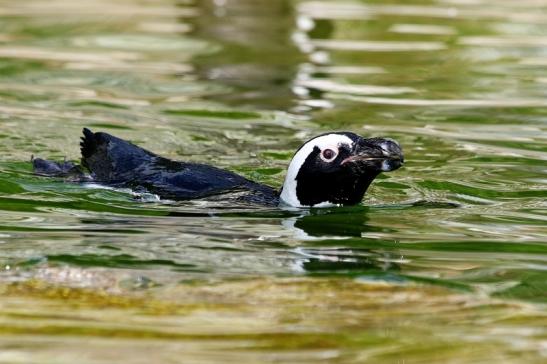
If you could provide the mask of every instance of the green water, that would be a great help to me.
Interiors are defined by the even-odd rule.
[[[537,363],[547,361],[547,70],[547,2],[542,0],[330,1],[250,0],[120,0],[114,1],[0,0],[0,363],[255,363],[278,362],[305,363],[479,363],[486,362]],[[73,184],[32,176],[29,157],[78,160],[78,140],[83,126],[113,133],[168,157],[215,164],[279,188],[292,153],[305,139],[328,130],[350,130],[363,135],[393,137],[403,145],[407,162],[401,170],[378,177],[360,206],[295,212],[200,201],[173,203],[135,198],[130,192]]]

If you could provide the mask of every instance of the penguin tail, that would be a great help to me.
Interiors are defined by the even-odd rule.
[[[86,165],[85,164],[85,160],[93,155],[97,150],[98,141],[95,133],[93,133],[89,128],[83,128],[83,137],[81,137],[80,147],[82,158],[82,164]]]

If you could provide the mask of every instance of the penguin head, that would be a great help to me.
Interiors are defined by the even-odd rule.
[[[370,184],[380,172],[388,172],[399,168],[404,162],[402,150],[398,143],[390,139],[378,138],[364,138],[354,133],[348,132],[336,132],[320,135],[308,141],[298,149],[290,162],[280,197],[282,203],[294,207],[325,207],[337,205],[352,205],[360,202]]]

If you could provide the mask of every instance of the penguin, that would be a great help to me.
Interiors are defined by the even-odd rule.
[[[285,206],[297,208],[324,207],[359,204],[374,179],[381,173],[396,170],[404,164],[403,150],[396,141],[386,138],[365,138],[351,132],[331,132],[319,135],[307,141],[297,150],[289,164],[286,176],[281,190],[255,182],[233,172],[204,164],[170,160],[107,133],[97,132],[84,128],[81,140],[81,166],[70,162],[55,162],[37,158],[32,159],[35,174],[52,177],[62,177],[75,182],[93,182],[112,187],[130,188],[138,192],[147,192],[169,200],[187,200],[231,196],[238,202],[270,206]]]

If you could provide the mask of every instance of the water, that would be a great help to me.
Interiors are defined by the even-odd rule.
[[[541,0],[499,1],[468,0],[408,1],[291,1],[287,0],[169,1],[103,1],[30,0],[0,2],[0,314],[0,363],[220,362],[385,363],[478,362],[538,363],[547,360],[547,231],[546,227],[547,93],[547,2]],[[377,179],[361,206],[295,212],[202,201],[171,203],[94,185],[83,186],[32,176],[29,160],[32,155],[56,159],[78,160],[78,140],[83,126],[108,131],[171,158],[211,163],[279,188],[291,155],[304,139],[329,130],[349,130],[365,135],[393,137],[405,147],[406,167]]]

